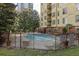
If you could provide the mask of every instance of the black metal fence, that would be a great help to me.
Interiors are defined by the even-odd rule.
[[[79,45],[79,33],[67,33],[67,34],[61,34],[61,35],[49,35],[49,34],[43,34],[43,33],[41,34],[41,33],[23,33],[23,34],[13,34],[11,35],[11,40],[12,42],[11,42],[11,47],[14,47],[14,48],[33,48],[33,49],[43,49],[43,50],[56,50],[56,49],[63,49],[63,48],[74,48],[74,47],[77,47]],[[44,37],[44,39],[48,39],[48,40],[39,40],[39,39],[42,39],[42,37],[41,37],[42,35],[49,35],[49,37],[46,37],[46,36]],[[30,40],[27,38],[26,37],[28,34],[33,34],[31,35]],[[35,34],[40,34],[41,36],[38,35],[38,37],[35,37]],[[53,37],[52,39],[50,38],[50,36]],[[49,38],[49,39],[48,38]],[[36,39],[37,39],[37,40]],[[50,40],[51,39],[51,40]]]

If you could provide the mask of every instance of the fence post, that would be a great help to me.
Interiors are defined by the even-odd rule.
[[[56,50],[56,34],[55,36],[55,52]]]
[[[16,32],[15,34],[15,49],[16,47]]]
[[[20,49],[21,47],[21,31],[20,33]]]

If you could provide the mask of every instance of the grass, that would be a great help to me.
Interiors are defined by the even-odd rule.
[[[25,49],[12,49],[0,48],[0,56],[79,56],[79,47],[75,48],[69,48],[61,50],[53,51],[45,51],[39,50]]]

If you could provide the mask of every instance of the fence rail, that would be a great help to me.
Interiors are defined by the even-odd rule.
[[[55,35],[49,35],[49,36],[46,36],[44,37],[42,36],[42,33],[41,36],[39,35],[36,37],[35,34],[37,34],[37,33],[28,33],[28,34],[24,33],[21,35],[21,38],[20,38],[20,34],[11,34],[11,47],[16,47],[16,48],[20,48],[21,47],[21,48],[34,48],[35,49],[55,50],[55,49],[63,49],[63,48],[74,47],[79,45],[79,33],[68,33],[68,34],[61,34],[61,35],[57,35],[56,37]],[[26,37],[28,34],[33,34],[34,35],[34,38],[30,36],[30,40],[26,38]],[[48,40],[38,40],[43,38],[46,39],[49,38]],[[50,36],[54,37],[52,39],[50,38]],[[20,42],[20,39],[21,39],[21,42]],[[45,35],[47,35],[45,34]],[[44,34],[43,34],[44,35]],[[37,40],[36,40],[37,39]],[[51,40],[50,40],[51,39]],[[56,41],[55,41],[56,40]],[[20,45],[21,44],[21,45]]]

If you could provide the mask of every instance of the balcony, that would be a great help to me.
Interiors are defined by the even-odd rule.
[[[51,10],[47,10],[48,15],[50,12],[51,14]]]
[[[50,20],[51,18],[51,16],[47,16],[47,19]]]
[[[48,23],[47,26],[51,26],[51,20],[48,20],[47,23]]]
[[[51,16],[51,9],[47,9],[47,16]]]
[[[49,13],[48,15],[47,13],[47,18],[50,19],[51,19],[51,13]]]
[[[51,13],[47,13],[47,16],[51,16]]]
[[[50,2],[47,6],[47,9],[51,10],[51,4]]]

